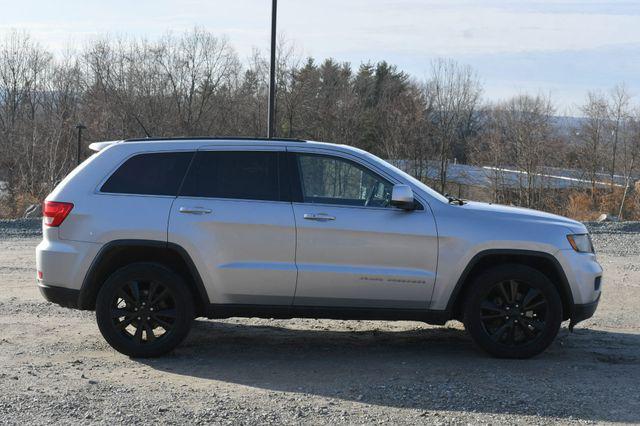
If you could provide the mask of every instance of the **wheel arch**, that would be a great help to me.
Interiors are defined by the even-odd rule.
[[[474,278],[479,274],[493,267],[503,264],[519,264],[531,267],[543,273],[557,288],[562,301],[563,313],[563,320],[569,319],[574,305],[573,298],[569,283],[562,267],[556,258],[551,254],[538,251],[503,249],[490,249],[476,254],[467,265],[458,280],[449,300],[447,310],[451,318],[460,319],[462,315],[462,308],[466,294]]]
[[[86,274],[81,287],[78,303],[79,309],[94,310],[98,292],[106,279],[119,268],[135,262],[155,262],[165,265],[183,277],[187,283],[194,300],[196,315],[200,316],[205,314],[209,301],[206,289],[200,275],[191,258],[185,249],[177,244],[153,240],[126,239],[128,240],[114,240],[104,245],[96,256]]]

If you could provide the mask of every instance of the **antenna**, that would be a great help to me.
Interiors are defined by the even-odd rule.
[[[147,138],[151,138],[151,137],[147,130],[140,120],[138,119],[137,115],[134,114],[134,117],[137,122],[143,130],[146,135]]]

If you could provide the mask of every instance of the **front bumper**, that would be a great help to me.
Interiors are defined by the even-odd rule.
[[[600,295],[598,295],[597,299],[590,303],[573,305],[572,310],[571,319],[569,329],[572,330],[576,324],[593,316],[596,310],[600,300]]]
[[[588,253],[580,253],[576,252],[572,249],[561,249],[555,255],[556,259],[558,260],[567,280],[571,294],[571,303],[578,306],[587,306],[592,304],[599,299],[601,293],[603,281],[603,271],[594,254]],[[572,308],[570,313],[574,313]]]

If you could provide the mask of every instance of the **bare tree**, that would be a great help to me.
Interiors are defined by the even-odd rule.
[[[612,91],[610,95],[609,116],[611,123],[612,130],[611,147],[611,158],[610,167],[611,187],[613,191],[615,180],[615,176],[617,169],[617,162],[618,148],[621,138],[623,143],[626,136],[626,125],[629,119],[629,109],[630,97],[624,85],[617,85]]]
[[[603,163],[603,152],[609,142],[610,130],[609,114],[609,109],[607,101],[603,95],[594,92],[590,92],[587,97],[587,103],[581,108],[584,118],[579,133],[583,146],[581,152],[581,160],[582,166],[586,172],[591,183],[591,191],[592,203],[595,203],[596,188],[596,184],[598,180],[598,175]]]
[[[509,149],[509,143],[506,137],[506,130],[504,127],[506,111],[503,104],[487,105],[481,113],[483,119],[484,125],[472,147],[470,154],[472,163],[482,166],[484,166],[484,173],[490,183],[490,200],[495,203],[501,202],[505,202],[504,195],[508,189],[508,182],[505,181],[504,167],[510,162]]]
[[[493,200],[512,201],[519,205],[541,208],[545,208],[545,166],[549,164],[548,158],[551,154],[554,137],[551,121],[554,111],[550,99],[540,96],[521,95],[491,107],[484,114],[484,124],[475,153],[477,163],[489,166],[487,175],[492,184]],[[514,170],[518,182],[506,182],[504,168]],[[505,194],[515,188],[516,199],[504,199]]]
[[[446,191],[447,175],[447,163],[455,146],[463,151],[472,128],[472,123],[479,103],[481,91],[479,83],[475,74],[470,67],[460,65],[450,60],[437,60],[432,65],[432,71],[427,86],[427,97],[431,98],[433,106],[432,114],[430,118],[434,126],[433,138],[438,148],[439,176],[439,187],[442,192]]]
[[[554,110],[550,100],[541,96],[534,97],[522,95],[511,99],[505,106],[506,112],[505,122],[507,139],[512,143],[510,152],[513,156],[513,162],[518,170],[524,172],[519,175],[519,204],[529,207],[540,205],[542,192],[544,188],[541,177],[547,156],[551,154],[550,145],[552,134],[551,120]]]
[[[7,184],[9,209],[11,214],[15,214],[18,194],[27,194],[32,197],[38,196],[37,182],[30,170],[35,164],[39,149],[38,144],[43,131],[40,124],[42,104],[46,101],[47,93],[46,81],[52,62],[51,55],[31,40],[27,34],[13,31],[0,43],[0,168],[4,173]]]
[[[631,178],[638,168],[638,158],[640,154],[640,108],[635,113],[629,116],[626,128],[628,132],[628,137],[624,140],[625,142],[623,146],[624,157],[624,188],[618,211],[618,217],[622,219],[623,218],[625,203],[631,183]]]
[[[212,122],[206,120],[216,107],[215,96],[220,87],[225,84],[236,67],[237,57],[225,39],[216,38],[211,34],[199,29],[195,29],[177,39],[170,35],[165,37],[160,43],[156,53],[156,60],[169,84],[170,90],[170,95],[178,123],[175,123],[184,135],[207,134],[212,131]]]

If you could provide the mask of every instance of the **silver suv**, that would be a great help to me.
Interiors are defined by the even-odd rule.
[[[291,140],[190,138],[186,139],[149,139],[94,143],[90,147],[97,152],[65,178],[44,202],[43,240],[36,249],[38,286],[45,298],[60,305],[96,311],[98,327],[106,340],[118,351],[136,357],[157,356],[172,350],[186,337],[194,317],[222,318],[239,317],[412,320],[441,325],[452,319],[461,320],[477,345],[496,357],[527,358],[542,352],[553,341],[563,320],[571,320],[570,326],[593,315],[599,301],[602,272],[584,224],[569,219],[536,211],[443,197],[416,179],[371,154],[349,146]]]

